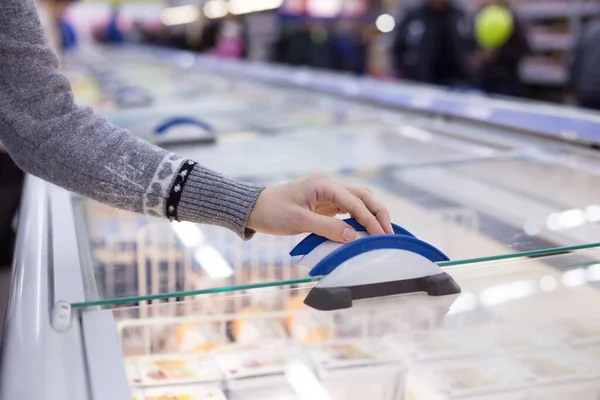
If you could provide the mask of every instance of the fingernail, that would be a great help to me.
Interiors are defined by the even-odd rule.
[[[389,231],[391,235],[392,233],[393,235],[394,231],[393,226],[391,224],[389,229],[391,230]]]
[[[357,235],[355,230],[350,228],[345,228],[343,232],[342,237],[344,240],[348,242],[353,240],[355,239]]]

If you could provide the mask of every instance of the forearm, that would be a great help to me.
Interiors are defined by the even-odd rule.
[[[57,72],[58,59],[46,41],[33,4],[30,0],[2,0],[3,10],[0,16],[0,140],[20,167],[27,172],[78,193],[116,207],[150,215],[225,226],[243,235],[247,218],[262,188],[238,182],[216,174],[190,161],[144,142],[127,131],[110,124],[87,108],[75,106],[69,82]]]

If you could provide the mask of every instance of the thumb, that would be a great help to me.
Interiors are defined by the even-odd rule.
[[[356,230],[341,220],[334,218],[321,215],[310,211],[306,211],[305,218],[305,223],[304,230],[325,237],[330,240],[343,243],[346,243],[356,239],[357,235]]]

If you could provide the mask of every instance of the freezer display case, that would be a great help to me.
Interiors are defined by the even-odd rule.
[[[460,286],[461,293],[435,297],[422,292],[354,301],[351,308],[325,312],[312,309],[303,301],[323,277],[310,275],[307,267],[294,267],[289,252],[305,236],[282,238],[259,234],[247,243],[222,228],[164,221],[112,209],[29,176],[22,209],[10,304],[2,346],[0,398],[153,400],[242,399],[597,399],[600,395],[600,246],[599,161],[596,153],[586,148],[471,118],[408,111],[323,93],[305,87],[292,89],[257,81],[248,83],[247,76],[194,70],[167,65],[130,56],[110,78],[122,86],[139,86],[154,100],[135,109],[114,103],[102,111],[112,122],[124,125],[143,137],[152,138],[155,125],[172,118],[195,118],[211,126],[217,140],[211,143],[179,143],[178,138],[163,146],[237,178],[271,185],[321,171],[344,183],[369,186],[390,209],[394,221],[450,258],[436,264]],[[89,80],[97,85],[105,74],[98,63]],[[593,117],[568,111],[575,124]],[[116,53],[107,53],[106,65],[115,65]],[[481,98],[480,109],[493,106]],[[535,112],[550,112],[540,105]]]
[[[3,341],[2,396],[10,399],[25,393],[37,398],[52,399],[451,399],[489,398],[500,399],[596,399],[600,394],[600,291],[600,249],[558,250],[533,257],[527,253],[441,265],[463,290],[459,294],[437,297],[419,293],[357,301],[348,309],[324,312],[309,307],[302,302],[317,280],[302,279],[216,286],[203,291],[153,293],[125,299],[88,300],[95,290],[88,241],[77,233],[78,218],[64,209],[67,193],[30,178],[25,200],[26,214],[22,221],[11,305]]]

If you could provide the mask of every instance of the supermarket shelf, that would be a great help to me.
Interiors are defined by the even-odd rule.
[[[576,4],[575,0],[571,0],[572,1],[539,2],[524,4],[518,4],[515,8],[521,18],[529,20],[534,20],[557,19],[572,16],[588,16],[600,14],[600,4],[586,3],[582,5]]]
[[[523,82],[530,84],[541,85],[556,86],[560,87],[566,85],[568,78],[566,69],[559,65],[547,65],[536,63],[524,63],[521,68],[520,72],[520,76]]]
[[[578,36],[585,20],[600,13],[600,3],[582,0],[556,1],[535,0],[516,5],[515,9],[518,16],[524,21],[527,28],[529,45],[535,55],[544,55],[552,65],[548,66],[533,65],[526,65],[521,73],[521,79],[523,83],[538,86],[546,86],[549,90],[562,87],[567,83],[566,73],[564,69],[565,60],[574,43],[574,39]]]
[[[529,43],[533,50],[538,51],[568,51],[572,47],[573,43],[573,39],[570,34],[560,33],[533,33],[529,35]]]

